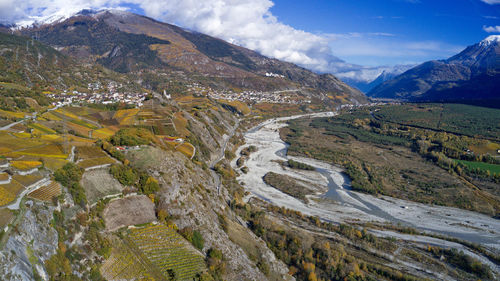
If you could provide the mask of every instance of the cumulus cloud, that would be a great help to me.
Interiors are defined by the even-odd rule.
[[[491,33],[500,33],[500,26],[483,26],[483,30],[486,32]]]
[[[500,4],[500,0],[480,0],[483,2],[491,5],[496,4]]]
[[[315,34],[294,28],[279,21],[270,11],[274,4],[271,0],[108,0],[21,0],[0,0],[0,20],[24,24],[50,17],[54,19],[71,15],[83,9],[118,8],[126,9],[131,6],[143,11],[145,15],[226,40],[259,52],[264,55],[297,64],[315,71],[337,73],[367,69],[357,65],[346,63],[333,55],[334,54],[349,59],[362,57],[367,59],[354,61],[359,64],[377,65],[388,58],[394,58],[394,64],[410,61],[422,61],[415,56],[426,54],[436,55],[440,43],[430,42],[416,42],[403,45],[397,39],[396,35],[385,32],[334,34]]]

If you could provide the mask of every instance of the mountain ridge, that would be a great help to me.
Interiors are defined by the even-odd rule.
[[[296,65],[263,56],[256,52],[201,33],[193,32],[143,16],[123,11],[104,10],[97,12],[88,11],[68,18],[60,22],[22,29],[16,32],[29,36],[36,36],[39,40],[56,48],[64,53],[88,61],[96,61],[116,71],[140,73],[143,69],[182,71],[208,78],[223,86],[269,91],[280,90],[300,89],[304,95],[327,101],[325,97],[329,95],[340,96],[351,102],[362,103],[367,101],[366,97],[359,91],[350,87],[331,74],[318,74]],[[108,38],[110,37],[127,38],[128,44],[137,44],[140,48],[128,48],[125,42]],[[267,77],[266,73],[278,74],[278,77]]]
[[[492,35],[478,43],[469,46],[460,53],[445,60],[437,60],[425,62],[374,88],[367,95],[373,98],[384,98],[399,99],[411,101],[438,101],[461,102],[484,100],[500,100],[500,90],[496,87],[500,82],[500,47],[498,35]]]

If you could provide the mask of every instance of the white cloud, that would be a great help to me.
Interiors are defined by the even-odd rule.
[[[483,26],[483,30],[486,32],[491,33],[500,33],[500,26]]]
[[[363,67],[346,63],[333,55],[332,50],[334,54],[349,59],[355,56],[367,59],[353,62],[365,65],[378,65],[390,58],[393,64],[409,61],[421,61],[429,56],[434,56],[444,53],[437,50],[444,45],[437,42],[409,43],[398,41],[396,35],[385,32],[334,34],[315,34],[294,28],[279,21],[270,11],[274,3],[270,0],[108,0],[21,0],[0,0],[0,18],[5,21],[26,22],[54,15],[58,17],[75,13],[85,8],[99,9],[103,7],[118,8],[133,5],[143,10],[145,15],[226,40],[259,52],[267,56],[291,62],[321,72],[337,73],[359,69]]]
[[[483,2],[491,5],[496,4],[500,4],[500,0],[480,0]]]

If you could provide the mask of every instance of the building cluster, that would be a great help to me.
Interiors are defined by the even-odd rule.
[[[286,76],[274,73],[266,73],[266,75],[265,73],[266,77],[272,77],[279,78],[283,78]]]
[[[298,94],[297,91],[276,91],[272,92],[250,91],[235,92],[228,90],[216,90],[202,86],[196,83],[187,85],[189,92],[194,95],[202,95],[207,96],[213,99],[220,99],[232,101],[237,101],[253,103],[271,103],[294,104],[302,104],[311,103],[311,99]]]
[[[141,107],[148,94],[146,93],[118,92],[117,89],[122,87],[114,82],[110,83],[104,92],[102,86],[99,82],[97,83],[88,83],[88,89],[92,92],[88,93],[76,91],[67,92],[66,90],[60,93],[50,94],[46,95],[56,101],[52,105],[59,106],[75,103],[82,103],[105,104],[122,103],[127,104],[131,104]],[[99,90],[101,92],[95,92]]]

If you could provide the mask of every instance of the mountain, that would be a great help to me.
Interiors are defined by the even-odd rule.
[[[438,60],[426,62],[407,71],[391,80],[385,82],[369,92],[368,96],[375,98],[381,98],[400,99],[414,101],[434,101],[467,102],[500,100],[500,91],[498,87],[500,83],[500,35],[493,35],[476,44],[468,47],[460,53],[446,60]]]
[[[388,66],[372,67],[366,67],[358,66],[357,65],[358,69],[353,69],[349,71],[336,74],[340,79],[349,85],[358,89],[365,93],[367,93],[374,88],[379,85],[386,81],[387,81],[412,68],[415,65],[397,65],[392,67]]]
[[[333,96],[345,96],[347,100],[357,103],[366,101],[366,97],[356,89],[352,88],[330,74],[318,74],[293,64],[265,57],[255,52],[206,35],[154,20],[147,17],[119,10],[104,10],[98,11],[84,10],[68,18],[60,19],[48,24],[41,24],[18,30],[21,34],[32,36],[66,54],[87,62],[97,62],[110,69],[124,73],[135,73],[139,76],[148,71],[182,72],[191,77],[197,77],[198,81],[209,81],[219,87],[268,91],[298,89],[304,94],[321,99],[329,94]],[[269,77],[269,73],[274,75]]]
[[[24,110],[24,103],[14,102],[22,97],[33,99],[40,105],[45,105],[48,101],[43,92],[48,92],[79,89],[87,89],[89,83],[96,83],[107,84],[113,82],[124,85],[130,90],[141,90],[140,86],[129,79],[126,74],[122,74],[111,71],[97,64],[83,64],[45,44],[31,38],[0,32],[0,108],[6,110]]]

